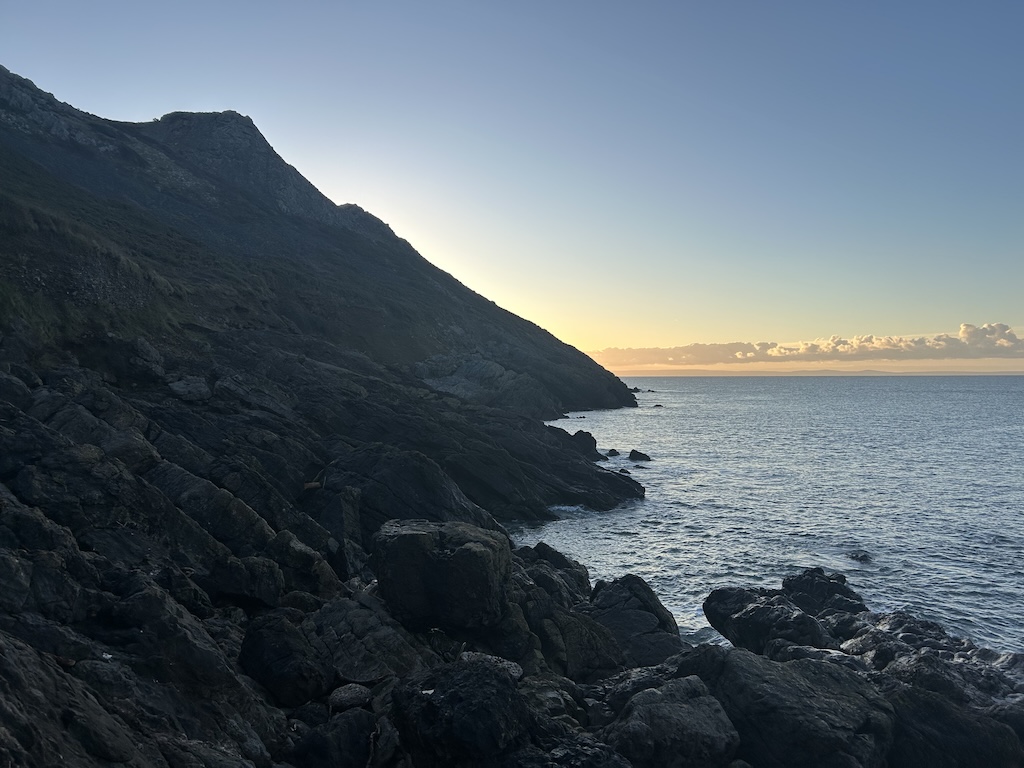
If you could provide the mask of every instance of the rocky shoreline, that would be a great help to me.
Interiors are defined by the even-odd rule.
[[[144,766],[242,768],[493,766],[755,766],[1018,766],[1024,764],[1024,656],[983,650],[903,613],[874,615],[841,577],[814,570],[786,579],[781,590],[719,589],[709,595],[704,612],[733,647],[685,644],[672,617],[646,583],[633,575],[592,586],[586,568],[546,545],[515,547],[496,519],[460,492],[425,456],[369,443],[328,448],[303,431],[304,419],[278,417],[267,385],[240,407],[238,390],[213,384],[210,400],[190,401],[170,383],[125,377],[115,384],[81,367],[34,371],[27,363],[4,363],[0,383],[0,766]],[[557,444],[567,466],[589,448],[582,434]],[[327,450],[340,451],[322,467],[314,458]]]

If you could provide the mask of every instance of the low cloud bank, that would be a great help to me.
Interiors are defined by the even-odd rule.
[[[786,345],[775,342],[738,342],[715,344],[693,344],[672,348],[608,349],[588,354],[602,365],[613,369],[631,366],[688,366],[777,362],[866,361],[955,360],[997,358],[1024,359],[1024,341],[1018,338],[1008,325],[1000,323],[987,323],[980,326],[962,323],[958,335],[941,334],[930,337],[877,336],[869,335],[846,338],[838,336]]]

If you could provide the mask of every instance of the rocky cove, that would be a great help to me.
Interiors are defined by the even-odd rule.
[[[554,504],[607,510],[644,492],[631,478],[599,467],[593,438],[544,426],[540,420],[570,410],[635,406],[626,386],[575,350],[473,293],[429,264],[382,222],[353,205],[333,205],[274,153],[250,120],[234,113],[170,115],[148,124],[115,123],[75,110],[0,67],[0,701],[0,766],[292,767],[347,766],[1018,766],[1024,764],[1024,658],[975,647],[907,614],[873,614],[838,574],[796,573],[777,590],[717,589],[705,602],[707,617],[733,645],[684,645],[672,616],[645,582],[634,576],[593,584],[585,567],[544,544],[515,548],[501,523],[548,517]]]

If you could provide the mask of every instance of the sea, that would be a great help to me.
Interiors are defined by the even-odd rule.
[[[1024,652],[1024,376],[889,376],[658,377],[624,379],[637,392],[638,408],[573,413],[549,423],[572,433],[582,429],[594,435],[600,452],[620,451],[601,465],[612,471],[625,470],[646,487],[646,498],[606,511],[559,507],[557,520],[509,530],[517,544],[533,544],[542,540],[587,565],[593,581],[635,573],[649,583],[676,618],[685,640],[723,642],[703,617],[702,603],[713,588],[724,586],[780,588],[783,577],[815,566],[843,574],[874,612],[903,610],[941,623],[948,632],[999,651]],[[628,460],[631,448],[650,455],[650,462]]]

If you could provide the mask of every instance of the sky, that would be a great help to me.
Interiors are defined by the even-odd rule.
[[[277,151],[336,203],[356,202],[385,221],[429,260],[476,291],[605,362],[627,349],[642,368],[679,366],[679,349],[689,349],[688,363],[751,370],[765,366],[840,363],[875,368],[901,364],[1024,370],[1024,299],[1024,4],[1016,0],[865,0],[611,2],[588,0],[504,3],[412,0],[140,3],[0,0],[0,63],[75,107],[112,120],[147,121],[169,112],[235,110],[251,117]],[[941,339],[961,340],[965,327],[1006,343],[964,350]],[[741,356],[762,344],[800,353]]]

